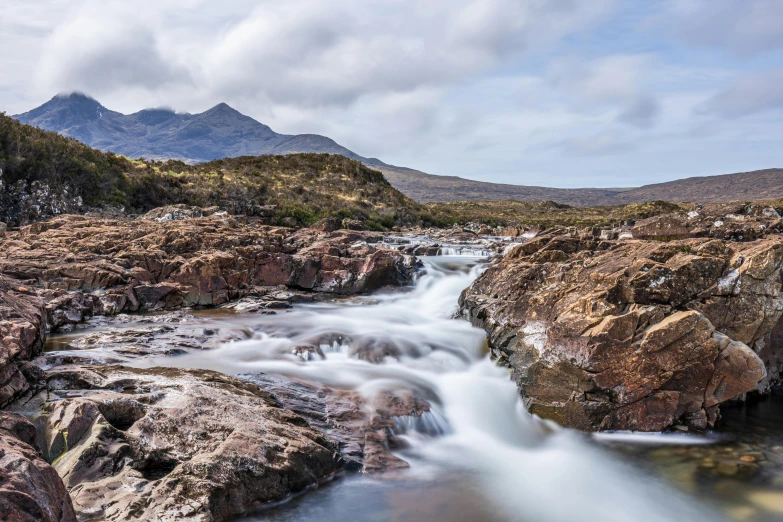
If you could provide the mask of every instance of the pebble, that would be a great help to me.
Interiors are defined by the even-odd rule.
[[[740,460],[744,462],[754,462],[757,460],[756,457],[755,457],[748,455],[744,455],[740,457]]]

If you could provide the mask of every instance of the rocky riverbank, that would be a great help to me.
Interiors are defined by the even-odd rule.
[[[146,371],[108,365],[109,360],[30,360],[40,355],[48,332],[68,331],[95,317],[227,305],[273,313],[297,301],[317,299],[319,295],[347,295],[411,283],[417,268],[415,258],[380,244],[381,234],[351,230],[291,229],[268,226],[220,212],[197,212],[181,206],[162,209],[136,219],[107,219],[68,215],[5,233],[0,244],[0,403],[36,419],[38,432],[16,414],[3,413],[17,427],[0,432],[6,505],[14,520],[74,520],[73,497],[79,519],[101,517],[110,520],[148,520],[152,513],[165,519],[225,520],[315,485],[344,467],[343,449],[357,468],[363,469],[366,437],[385,426],[380,417],[365,426],[355,414],[360,441],[342,445],[310,427],[307,420],[256,385],[212,372],[159,369]],[[146,351],[159,355],[178,348],[181,340],[164,335],[174,330],[168,325],[158,332],[144,331],[159,350]],[[384,469],[395,460],[383,446],[367,469]],[[146,352],[134,351],[127,335],[115,342],[117,352],[142,358]],[[406,414],[424,406],[412,404],[392,410]],[[12,469],[36,470],[17,479]],[[210,333],[201,330],[195,338],[206,340]],[[284,379],[277,389],[294,385]],[[346,411],[356,407],[346,402]]]
[[[220,349],[227,341],[257,341],[259,333],[238,326],[216,329],[202,318],[199,309],[277,314],[300,302],[314,302],[412,283],[420,266],[414,255],[472,254],[495,257],[493,262],[460,298],[461,314],[486,330],[492,356],[509,367],[528,408],[533,413],[582,430],[703,430],[717,424],[720,404],[751,392],[764,394],[779,383],[783,359],[780,293],[783,282],[783,243],[776,214],[762,209],[741,216],[672,214],[612,227],[542,229],[524,225],[502,228],[473,225],[438,230],[412,229],[385,234],[345,229],[345,222],[332,217],[305,229],[280,228],[210,209],[179,206],[157,209],[137,219],[64,216],[9,231],[0,240],[0,401],[7,410],[0,426],[0,462],[7,484],[8,510],[20,520],[147,520],[153,512],[164,520],[228,520],[313,487],[343,470],[373,473],[403,468],[408,464],[392,451],[403,443],[394,432],[401,423],[432,415],[432,391],[425,387],[378,389],[369,395],[327,381],[315,384],[276,374],[256,372],[231,377],[212,371],[142,366],[147,359]],[[375,334],[347,339],[342,331],[302,324],[287,332],[286,361],[326,360],[322,347],[338,347],[350,358],[377,367],[428,351],[449,353],[449,345],[413,346]],[[76,333],[87,324],[94,330],[62,341],[70,351],[43,353],[48,334]],[[13,469],[28,469],[33,481],[14,474]]]
[[[51,332],[71,328],[92,316],[177,309],[194,306],[216,306],[248,296],[258,298],[258,307],[273,307],[297,296],[280,297],[279,288],[289,288],[298,292],[346,295],[410,283],[416,270],[414,258],[391,249],[375,246],[383,237],[374,233],[344,230],[328,232],[311,229],[294,230],[257,224],[219,213],[200,218],[172,219],[172,212],[161,212],[161,217],[145,217],[133,220],[110,220],[69,215],[23,227],[4,236],[0,258],[0,329],[4,350],[0,359],[0,405],[6,404],[26,388],[19,365],[40,351],[47,327]]]
[[[667,215],[634,224],[624,240],[604,240],[617,232],[570,229],[552,230],[512,249],[480,277],[461,297],[462,314],[487,331],[493,354],[510,367],[530,412],[582,430],[626,430],[657,431],[672,427],[704,429],[716,425],[720,404],[749,392],[765,393],[780,382],[782,346],[779,341],[783,308],[780,298],[783,258],[783,238],[775,232],[780,220],[774,209],[761,209],[753,215],[705,216]],[[724,236],[723,220],[734,220],[731,232]]]

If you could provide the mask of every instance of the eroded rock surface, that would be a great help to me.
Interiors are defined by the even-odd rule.
[[[685,213],[664,214],[638,221],[630,228],[630,233],[635,239],[671,240],[708,237],[736,241],[754,241],[770,234],[778,234],[783,232],[783,221],[775,208],[756,204],[724,203],[716,204],[697,205],[692,211]]]
[[[292,411],[283,408],[274,396],[255,385],[211,371],[163,368],[135,369],[118,366],[64,366],[51,370],[47,377],[50,394],[60,399],[48,404],[44,453],[54,464],[71,493],[79,517],[107,520],[230,520],[257,506],[280,500],[315,485],[343,467],[338,448]]]
[[[515,248],[483,274],[460,298],[463,313],[488,332],[494,355],[508,363],[530,411],[566,425],[588,430],[621,429],[656,431],[677,424],[703,429],[715,424],[720,403],[756,389],[766,376],[766,367],[756,352],[761,352],[783,310],[780,299],[783,240],[776,236],[749,244],[699,238],[672,242],[643,241],[611,242],[547,234]]]
[[[59,475],[39,454],[35,427],[23,415],[7,412],[0,412],[0,520],[11,522],[76,522],[76,517],[70,497]]]
[[[0,273],[36,284],[48,291],[47,300],[70,299],[67,292],[78,291],[88,295],[76,307],[70,306],[64,317],[53,317],[56,322],[79,321],[90,306],[95,314],[170,309],[194,305],[205,306],[219,305],[252,292],[254,287],[284,285],[299,289],[344,294],[373,290],[384,285],[410,282],[415,270],[414,259],[394,251],[361,243],[362,233],[342,231],[301,239],[304,232],[290,236],[291,230],[244,223],[218,213],[199,219],[114,221],[75,216],[66,216],[26,227],[5,241],[0,263]]]
[[[5,236],[0,254],[0,370],[0,407],[28,388],[16,361],[26,361],[40,349],[46,330],[68,330],[94,316],[176,309],[192,306],[219,306],[246,296],[256,309],[272,311],[286,307],[304,292],[344,295],[369,291],[388,285],[405,285],[414,278],[416,259],[392,249],[369,243],[382,239],[378,234],[341,230],[330,232],[306,229],[295,233],[290,229],[248,223],[247,218],[233,218],[215,210],[180,206],[159,208],[136,220],[116,220],[70,215],[30,225]],[[286,297],[286,288],[295,292]]]
[[[46,333],[46,313],[43,300],[38,297],[33,289],[0,274],[0,407],[4,406],[21,393],[29,388],[28,380],[23,376],[24,362],[41,351]]]

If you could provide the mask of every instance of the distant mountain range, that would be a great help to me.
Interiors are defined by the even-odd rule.
[[[289,135],[282,134],[222,103],[200,114],[177,113],[169,109],[147,109],[128,115],[110,110],[91,97],[77,93],[56,96],[36,109],[14,116],[19,121],[62,134],[104,151],[110,151],[133,158],[179,159],[193,164],[222,158],[250,155],[306,153],[329,153],[342,155],[381,171],[394,187],[418,202],[469,200],[555,201],[576,206],[610,205],[655,200],[700,202],[783,198],[783,169],[771,169],[730,175],[691,178],[634,188],[589,188],[567,189],[488,183],[452,176],[439,176],[387,164],[378,159],[361,156],[325,136],[313,134]]]
[[[367,163],[383,163],[378,160],[361,157],[327,137],[313,134],[289,135],[276,133],[269,127],[222,103],[200,114],[179,113],[165,108],[147,109],[128,115],[110,110],[91,97],[80,93],[58,95],[39,107],[14,117],[20,121],[73,138],[100,150],[110,151],[133,158],[144,157],[152,159],[178,159],[190,163],[203,162],[230,157],[269,154],[285,154],[301,152],[334,153]]]

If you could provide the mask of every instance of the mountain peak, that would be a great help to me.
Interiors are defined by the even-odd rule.
[[[223,102],[221,102],[205,112],[206,113],[211,113],[236,114],[241,115],[241,113],[227,104]]]
[[[176,112],[172,108],[166,107],[160,107],[156,108],[152,108],[144,109],[130,116],[131,118],[135,118],[139,122],[145,125],[156,125],[168,121],[176,116]]]
[[[97,103],[96,99],[80,91],[72,91],[70,92],[61,92],[54,96],[54,99],[58,99],[81,100],[87,100],[92,101]]]
[[[94,98],[81,92],[76,91],[68,93],[59,93],[47,103],[59,106],[67,106],[76,107],[82,109],[98,109],[104,107]]]

